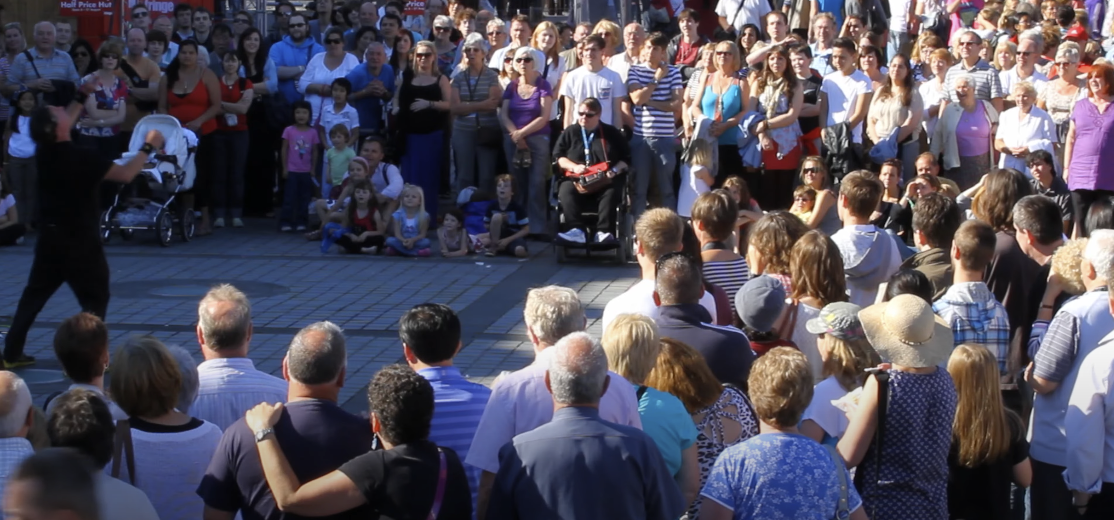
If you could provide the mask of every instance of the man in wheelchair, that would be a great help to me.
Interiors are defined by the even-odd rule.
[[[599,244],[617,244],[616,233],[617,210],[626,180],[626,175],[631,154],[629,145],[619,128],[600,122],[601,104],[596,98],[587,98],[577,106],[576,122],[565,129],[556,142],[553,154],[562,173],[558,190],[558,197],[563,214],[566,231],[558,233],[558,240],[570,243],[586,244],[588,237],[588,228],[582,217],[593,208],[597,209],[595,242]]]

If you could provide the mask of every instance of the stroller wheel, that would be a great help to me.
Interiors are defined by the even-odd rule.
[[[172,215],[165,208],[157,214],[155,221],[155,229],[160,245],[164,247],[168,247],[173,237],[173,227],[174,223]]]
[[[194,236],[196,227],[194,213],[191,211],[179,211],[179,231],[183,242],[190,242]]]
[[[100,231],[102,242],[106,244],[110,241],[112,230],[111,213],[109,209],[102,212],[99,223],[100,225]]]

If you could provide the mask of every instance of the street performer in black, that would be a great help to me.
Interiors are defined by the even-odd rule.
[[[5,369],[34,364],[34,358],[23,353],[28,332],[39,312],[63,283],[68,283],[83,310],[104,318],[109,300],[109,272],[99,232],[99,184],[105,179],[127,184],[132,181],[154,151],[162,147],[165,138],[154,129],[146,135],[146,144],[124,165],[115,164],[96,151],[75,146],[70,137],[73,123],[80,116],[85,98],[96,89],[96,80],[82,85],[76,99],[64,110],[59,107],[41,107],[33,113],[29,126],[32,140],[36,143],[36,162],[39,174],[40,233],[27,285],[21,297],[9,332],[5,339],[3,358]]]

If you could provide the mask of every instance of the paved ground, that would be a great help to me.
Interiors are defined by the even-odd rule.
[[[281,377],[281,362],[290,339],[302,327],[318,320],[331,320],[344,328],[348,339],[348,384],[340,399],[352,411],[366,411],[364,390],[371,376],[383,365],[402,361],[396,322],[409,307],[426,301],[448,304],[462,317],[465,347],[455,361],[467,377],[488,384],[503,370],[514,370],[529,364],[533,354],[522,323],[523,301],[527,288],[555,283],[576,289],[588,307],[590,331],[598,335],[604,304],[635,282],[639,271],[635,265],[618,266],[609,257],[558,265],[549,244],[531,243],[532,259],[469,257],[459,259],[375,257],[321,254],[317,246],[296,236],[274,233],[271,221],[249,219],[246,229],[224,229],[211,236],[161,249],[152,233],[140,233],[128,243],[115,236],[107,247],[112,280],[112,298],[107,317],[113,346],[132,334],[152,334],[167,343],[185,347],[201,362],[195,332],[197,302],[211,284],[226,282],[239,286],[253,302],[255,335],[250,354],[259,368]],[[41,360],[33,369],[60,369],[51,352],[51,339],[58,322],[80,310],[71,292],[63,287],[47,305],[29,335],[27,352]],[[23,246],[0,248],[0,316],[12,316],[30,270],[33,248],[31,241]],[[30,386],[38,404],[49,393],[68,385],[58,372],[29,372],[25,377],[46,380]]]

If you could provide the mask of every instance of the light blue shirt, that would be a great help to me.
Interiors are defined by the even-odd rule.
[[[670,394],[648,386],[638,404],[643,431],[653,440],[664,458],[668,470],[675,479],[679,474],[682,462],[682,452],[694,444],[698,434],[692,417],[678,398]],[[634,385],[636,391],[639,385]]]
[[[287,385],[286,381],[255,369],[252,360],[247,358],[219,358],[206,361],[198,365],[199,389],[197,397],[190,409],[190,415],[214,424],[223,431],[239,419],[244,417],[247,411],[261,403],[287,402]]]
[[[1114,483],[1114,333],[1111,333],[1084,359],[1069,400],[1065,421],[1065,431],[1073,432],[1066,438],[1067,465],[1064,474],[1066,484],[1070,490],[1096,494],[1100,492],[1104,482]]]
[[[482,384],[470,382],[462,376],[458,368],[452,366],[421,369],[416,372],[432,384],[434,391],[435,405],[429,440],[440,446],[453,449],[462,461],[466,458],[485,407],[491,395],[491,390]],[[472,493],[473,511],[475,508],[481,470],[466,463],[464,467]]]

